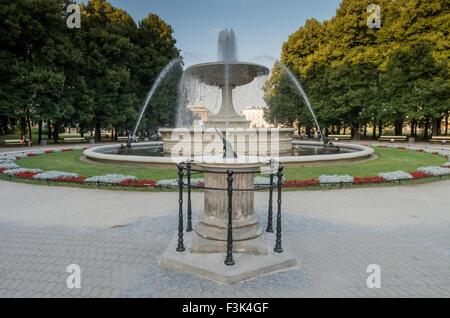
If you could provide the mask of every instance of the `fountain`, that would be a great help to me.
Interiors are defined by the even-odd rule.
[[[220,108],[216,114],[211,115],[202,128],[188,127],[181,129],[159,129],[163,142],[135,144],[125,153],[116,146],[106,146],[85,150],[85,156],[91,160],[140,165],[154,167],[173,167],[174,163],[187,162],[188,167],[204,173],[205,182],[204,195],[204,208],[195,226],[183,235],[183,186],[180,186],[179,232],[171,241],[168,247],[160,259],[160,264],[165,267],[185,271],[225,283],[232,283],[270,273],[298,267],[298,260],[290,251],[289,243],[284,246],[284,252],[280,253],[282,244],[274,249],[272,244],[275,240],[275,235],[270,230],[264,231],[254,207],[254,175],[263,171],[271,171],[272,176],[278,168],[273,166],[274,160],[288,164],[296,163],[303,166],[307,162],[342,160],[352,160],[371,156],[373,152],[371,148],[355,145],[339,145],[339,154],[312,155],[307,160],[299,156],[282,156],[292,151],[294,128],[250,129],[250,123],[236,113],[233,103],[233,89],[252,83],[257,77],[269,75],[269,70],[265,67],[257,64],[237,61],[236,41],[233,30],[223,30],[219,36],[219,61],[194,65],[187,68],[182,76],[184,80],[194,80],[211,87],[215,87],[221,90],[222,100]],[[163,71],[150,92],[141,111],[137,127],[144,111],[163,77],[178,62],[174,59]],[[170,156],[150,157],[135,155],[137,151],[151,147],[163,147],[162,153]],[[277,225],[280,224],[280,233],[277,226],[277,245],[281,231],[281,182],[279,188]],[[238,253],[239,263],[231,267],[235,263],[229,256],[231,243],[233,252]],[[305,143],[315,149],[323,149],[329,144],[317,143]],[[179,164],[179,183],[184,186],[182,164]],[[223,253],[228,254],[224,265]],[[299,90],[306,96],[298,82]],[[180,150],[188,149],[188,155]],[[135,139],[134,133],[129,139]],[[353,152],[344,152],[351,148]]]
[[[222,98],[219,110],[208,118],[202,127],[166,128],[158,129],[163,141],[132,144],[141,119],[155,92],[166,75],[180,62],[180,58],[174,59],[165,67],[150,90],[141,110],[133,135],[130,135],[127,145],[130,149],[123,149],[117,145],[109,145],[92,148],[85,151],[86,160],[101,162],[155,168],[172,168],[175,164],[187,158],[198,164],[211,155],[220,156],[227,153],[227,147],[232,147],[237,156],[275,158],[285,163],[286,167],[297,167],[356,162],[373,158],[373,149],[355,144],[329,143],[326,137],[322,135],[322,142],[293,141],[294,128],[249,128],[250,123],[237,114],[233,104],[233,90],[251,83],[258,83],[255,79],[260,79],[269,74],[269,70],[264,66],[253,63],[237,61],[236,41],[233,30],[223,30],[219,36],[219,61],[194,65],[187,68],[183,74],[180,86],[177,123],[187,123],[183,116],[192,116],[184,103],[185,85],[193,82],[200,83],[205,87],[221,91]],[[321,135],[319,124],[306,95],[298,81],[288,68],[283,65],[282,66],[303,96]],[[179,149],[189,149],[188,154],[177,153]],[[229,146],[223,147],[223,135]],[[212,93],[208,88],[205,94]]]

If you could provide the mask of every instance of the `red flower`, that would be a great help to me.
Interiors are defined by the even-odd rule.
[[[284,186],[287,187],[303,187],[312,186],[316,186],[320,184],[320,181],[315,179],[311,179],[313,180],[288,180],[284,181]]]
[[[66,182],[68,182],[81,183],[85,181],[86,177],[59,177],[61,178],[56,178],[55,181]]]
[[[142,187],[151,186],[155,186],[157,182],[150,180],[135,180],[129,179],[119,183],[119,185],[124,186]]]
[[[415,179],[419,179],[428,177],[432,177],[433,175],[418,171],[416,172],[410,173],[414,180]]]
[[[83,147],[82,150],[86,150],[90,148],[88,147]]]
[[[366,147],[370,145],[366,144],[362,144],[362,146],[366,146]]]
[[[16,160],[20,160],[22,158],[20,156],[16,156]]]
[[[361,178],[355,177],[354,180],[354,184],[364,184],[375,183],[379,183],[387,181],[387,180],[381,177],[377,176],[375,177],[365,177]]]
[[[397,147],[397,149],[401,150],[405,150],[408,148],[404,147]]]
[[[2,173],[6,171],[7,170],[9,169],[7,168],[0,168],[0,173]]]
[[[33,157],[37,156],[33,153],[29,153],[25,155],[28,157]]]
[[[45,153],[46,154],[50,154],[54,152],[50,150],[46,150]]]
[[[435,155],[439,155],[439,152],[434,152],[431,154]]]
[[[73,151],[73,149],[69,148],[65,148],[67,149],[63,149],[60,151],[64,152]]]
[[[418,152],[424,152],[424,149],[417,149],[419,150],[415,150]]]
[[[20,172],[13,175],[16,177],[28,179],[33,179],[34,176],[41,173],[42,172]]]

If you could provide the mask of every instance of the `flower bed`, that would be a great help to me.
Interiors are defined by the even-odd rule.
[[[288,180],[284,181],[283,186],[286,187],[303,187],[314,186],[318,186],[320,185],[320,181],[316,179],[311,179],[313,180]]]
[[[3,169],[15,169],[19,168],[19,166],[13,162],[9,161],[10,162],[6,161],[3,161],[5,162],[0,162],[0,168]]]
[[[12,176],[16,176],[16,174],[25,174],[23,173],[35,174],[42,173],[42,170],[38,169],[30,169],[22,168],[18,168],[16,169],[9,169],[3,172],[5,174]]]
[[[429,167],[422,167],[418,169],[418,171],[435,176],[441,176],[450,175],[450,171],[448,168],[444,168],[435,166],[431,166]]]
[[[118,184],[124,186],[143,187],[155,186],[157,183],[156,181],[148,180],[125,180]]]
[[[79,183],[83,183],[85,181],[86,177],[62,177],[54,179],[55,181],[64,182]]]
[[[389,181],[394,181],[401,180],[412,179],[412,175],[403,171],[394,171],[396,172],[392,172],[382,173],[378,174],[378,176],[385,179]]]
[[[356,184],[362,184],[379,183],[385,182],[387,181],[385,178],[378,176],[374,177],[362,177],[364,178],[355,177],[353,183]]]
[[[323,185],[333,184],[346,183],[352,183],[354,179],[354,178],[348,175],[321,175],[319,178],[320,184]]]
[[[434,175],[426,173],[419,171],[411,173],[410,173],[413,179],[420,179],[424,178],[431,177]]]
[[[86,179],[85,182],[88,183],[100,182],[101,183],[115,184],[115,183],[119,184],[122,182],[129,180],[136,180],[138,179],[134,176],[127,176],[120,174],[107,174],[109,175],[99,176],[94,176]]]
[[[24,169],[19,167],[14,161],[24,158],[37,156],[37,155],[85,149],[90,147],[71,148],[55,149],[25,153],[18,155],[7,155],[0,157],[0,173],[23,178],[32,179],[51,180],[61,182],[90,183],[98,183],[113,184],[123,186],[146,187],[156,186],[163,187],[178,187],[178,179],[162,180],[157,182],[152,180],[139,180],[134,176],[115,175],[113,174],[101,176],[85,177],[76,175],[78,174],[59,171],[51,171],[43,172],[39,169]],[[361,184],[366,184],[413,179],[419,179],[436,176],[443,176],[450,175],[450,162],[446,162],[442,167],[425,167],[419,168],[417,172],[408,173],[400,171],[381,173],[374,177],[366,177],[360,178],[347,175],[321,175],[319,179],[305,180],[283,180],[283,187],[302,187],[339,184],[345,183],[358,185]],[[373,145],[373,147],[386,148],[392,148],[402,150],[409,150],[428,153],[442,156],[448,158],[450,153],[446,151],[439,151],[414,147],[401,147],[393,145]],[[270,185],[270,178],[258,176],[253,180],[256,186]],[[192,186],[204,186],[204,178],[194,178],[190,180]],[[278,182],[277,176],[274,176],[274,185]],[[184,183],[187,184],[187,179],[184,179]]]
[[[78,177],[78,174],[65,172],[57,171],[48,171],[34,176],[35,179],[50,180],[52,180],[60,178],[74,178]]]

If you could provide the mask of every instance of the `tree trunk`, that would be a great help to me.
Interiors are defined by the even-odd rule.
[[[95,141],[99,143],[100,141],[101,143],[101,124],[100,122],[96,122],[95,125]]]
[[[52,138],[52,132],[51,123],[49,119],[47,122],[48,136],[48,140],[51,140]]]
[[[438,136],[439,134],[439,128],[441,123],[441,119],[439,118],[433,118],[432,121],[432,136]]]
[[[27,122],[25,118],[23,117],[21,117],[20,120],[20,127],[21,139],[23,135],[24,136],[26,137],[27,133]]]
[[[40,144],[42,140],[42,131],[43,121],[41,120],[39,120],[38,127],[38,143]]]
[[[59,130],[60,126],[59,122],[55,122],[53,129],[53,140],[55,144],[59,144]]]
[[[8,117],[4,116],[1,116],[0,118],[1,123],[0,128],[0,135],[7,135],[8,133]]]
[[[447,111],[446,115],[445,124],[445,135],[449,134],[448,133],[449,116],[449,112]]]
[[[383,132],[383,123],[381,122],[379,122],[378,127],[378,138],[382,136]]]
[[[399,121],[395,121],[395,135],[398,136],[402,136],[403,125],[403,121],[397,120]]]
[[[306,133],[307,137],[311,137],[311,129],[308,125],[306,128]]]
[[[375,121],[374,120],[373,127],[372,139],[375,139],[373,140],[377,139],[377,126]]]
[[[367,123],[364,127],[364,132],[363,135],[365,139],[367,136]]]
[[[428,139],[429,122],[429,118],[427,116],[425,120],[424,136],[424,140],[427,141]]]

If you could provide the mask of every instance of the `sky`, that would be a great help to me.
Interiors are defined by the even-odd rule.
[[[186,66],[197,63],[217,60],[217,38],[220,30],[226,28],[233,28],[237,38],[239,61],[245,61],[256,62],[272,68],[274,62],[260,57],[265,55],[280,59],[282,45],[290,35],[304,25],[306,20],[313,17],[320,21],[332,18],[341,0],[108,0],[113,6],[126,10],[137,22],[145,17],[150,13],[155,13],[174,28],[174,37],[177,41],[177,47],[182,50]]]

